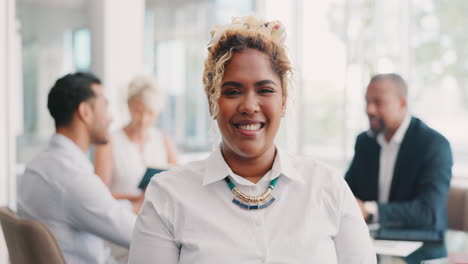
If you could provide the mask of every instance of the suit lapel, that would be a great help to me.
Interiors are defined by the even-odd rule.
[[[390,202],[397,198],[395,196],[398,191],[400,182],[404,182],[404,177],[406,177],[403,172],[409,167],[411,166],[412,158],[415,154],[414,142],[414,134],[416,122],[416,118],[412,118],[409,126],[406,132],[397,155],[396,163],[395,163],[393,175],[390,192],[389,202]]]
[[[368,189],[370,193],[368,194],[370,195],[369,200],[373,200],[377,201],[378,199],[378,188],[379,190],[378,184],[379,176],[380,146],[375,139],[374,139],[370,149],[370,153],[369,158],[370,158],[369,167],[370,172],[369,175],[370,175],[368,184],[370,185]]]
[[[378,186],[379,170],[380,150],[380,146],[377,142],[375,136],[367,135],[365,139],[362,143],[363,149],[362,156],[358,171],[359,175],[356,186],[357,192],[357,196],[361,199],[368,201],[372,201],[377,200],[378,196]]]

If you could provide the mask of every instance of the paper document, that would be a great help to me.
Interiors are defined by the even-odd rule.
[[[382,255],[405,257],[412,253],[423,245],[423,242],[415,241],[405,241],[385,240],[373,240],[374,247],[377,254]]]

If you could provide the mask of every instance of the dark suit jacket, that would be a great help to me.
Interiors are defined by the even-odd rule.
[[[446,204],[451,177],[451,170],[453,163],[451,149],[448,141],[440,134],[426,125],[420,120],[413,117],[401,144],[395,164],[388,203],[378,203],[379,219],[381,226],[389,226],[403,228],[423,228],[441,232],[442,238],[448,222]],[[378,201],[378,193],[380,146],[375,138],[364,132],[357,137],[355,148],[355,155],[347,172],[345,178],[356,197],[364,201]]]

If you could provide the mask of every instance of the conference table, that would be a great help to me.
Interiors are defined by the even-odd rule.
[[[444,235],[439,232],[436,232],[432,230],[418,229],[383,228],[382,228],[369,228],[371,237],[374,239],[374,245],[377,252],[379,264],[396,263],[419,264],[423,261],[445,258],[447,254],[446,246],[444,240]]]

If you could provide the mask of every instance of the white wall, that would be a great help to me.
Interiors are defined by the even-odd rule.
[[[13,43],[14,21],[14,0],[4,0],[0,2],[0,59],[0,87],[0,206],[9,206],[12,201],[11,197],[15,191],[11,191],[12,181],[11,177],[14,165],[14,155],[12,139],[11,114],[11,93],[8,88],[12,85],[12,80],[11,69],[15,66],[11,64],[13,55],[11,47]],[[0,263],[7,263],[7,249],[3,238],[3,234],[0,230]]]
[[[144,68],[144,63],[143,56],[145,4],[145,0],[100,0],[98,1],[89,1],[89,10],[90,26],[92,34],[92,71],[100,77],[106,90],[110,103],[110,108],[114,121],[114,126],[120,126],[125,120],[125,112],[120,109],[126,109],[126,105],[122,105],[124,96],[129,81],[137,74],[141,74]]]
[[[40,1],[26,1],[22,0],[17,6],[18,17],[21,21],[21,33],[24,44],[23,48],[26,56],[24,71],[27,77],[25,89],[26,95],[34,97],[34,100],[37,105],[37,126],[34,132],[34,142],[38,142],[37,145],[28,146],[19,153],[19,162],[28,162],[48,141],[50,136],[54,131],[54,127],[53,120],[46,108],[47,102],[47,96],[50,89],[58,77],[62,76],[75,70],[72,63],[70,48],[71,43],[66,43],[65,38],[66,34],[71,34],[73,30],[87,27],[87,18],[83,7],[79,5],[73,6],[62,6],[58,4],[45,4]],[[18,105],[22,106],[23,98],[19,97]],[[29,136],[31,132],[26,129],[26,132]],[[33,89],[34,93],[28,94]],[[21,61],[20,57],[17,61]],[[22,116],[20,120],[24,120]]]
[[[4,106],[6,105],[6,78],[7,74],[6,69],[6,60],[1,59],[0,62],[0,205],[3,206],[7,203],[8,189],[7,173],[8,169],[8,162],[7,157],[8,153],[7,144],[7,114],[4,110]],[[7,22],[6,24],[7,5],[7,1],[0,1],[0,58],[6,58],[7,50],[6,44],[7,40]],[[0,263],[6,261],[6,248],[3,236],[2,230],[0,230]]]
[[[7,87],[8,87],[8,60],[3,58],[8,58],[8,37],[9,29],[8,31],[9,23],[9,5],[11,1],[0,1],[0,59],[0,84],[0,205],[3,206],[7,205],[9,192],[8,183],[8,176],[10,163],[9,160],[9,145],[8,140],[9,136],[8,115],[8,101],[9,95]]]

